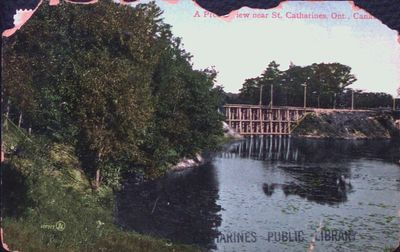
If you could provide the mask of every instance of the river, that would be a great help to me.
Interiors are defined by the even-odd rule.
[[[391,141],[359,140],[323,140],[299,139],[284,137],[249,138],[229,144],[222,152],[217,154],[209,164],[181,172],[171,173],[156,181],[137,183],[128,179],[122,191],[117,197],[116,221],[124,229],[164,238],[176,242],[198,245],[212,251],[306,251],[311,245],[314,251],[380,251],[398,244],[400,236],[400,143]]]

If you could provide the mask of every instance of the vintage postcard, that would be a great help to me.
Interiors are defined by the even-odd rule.
[[[284,1],[265,8],[260,4],[248,4],[219,12],[211,8],[217,2],[180,0],[134,1],[111,0],[85,1],[49,0],[24,3],[5,3],[2,34],[1,145],[1,240],[3,251],[272,251],[372,251],[400,251],[400,41],[399,32],[354,1]]]

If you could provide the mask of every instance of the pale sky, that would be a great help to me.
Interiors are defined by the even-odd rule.
[[[279,64],[281,70],[286,70],[291,62],[301,66],[324,62],[337,62],[350,66],[353,74],[359,79],[350,87],[367,91],[384,92],[395,95],[397,88],[400,84],[400,42],[396,31],[390,29],[377,19],[355,19],[353,15],[362,15],[368,13],[362,10],[353,10],[350,2],[285,2],[280,9],[264,10],[260,9],[242,8],[237,13],[250,13],[249,18],[234,18],[229,21],[216,17],[204,17],[204,10],[192,1],[188,0],[180,0],[175,4],[171,4],[164,0],[155,1],[164,11],[163,17],[165,22],[171,24],[174,35],[182,38],[185,49],[193,55],[192,63],[195,69],[203,69],[214,65],[218,73],[217,84],[223,85],[226,91],[237,92],[241,87],[245,79],[259,76],[271,60],[275,60]],[[285,16],[287,12],[296,13],[300,12],[305,13],[325,14],[329,19],[290,19]],[[344,19],[338,20],[330,18],[332,13],[344,13]],[[252,18],[252,14],[269,14],[268,18]],[[271,19],[273,11],[281,14],[282,18]],[[195,15],[198,10],[201,17]]]

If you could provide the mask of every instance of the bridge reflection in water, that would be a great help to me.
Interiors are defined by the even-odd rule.
[[[221,157],[227,158],[234,157],[234,158],[239,157],[246,158],[246,157],[259,160],[282,161],[298,161],[299,155],[299,151],[297,146],[293,146],[291,137],[287,136],[275,137],[270,136],[268,137],[249,137],[245,138],[245,140],[232,144],[225,152],[221,153]]]
[[[336,145],[335,142],[320,141],[316,140],[310,141],[283,136],[271,136],[269,137],[248,137],[229,146],[227,150],[220,154],[220,158],[229,159],[250,159],[269,162],[264,165],[269,178],[273,178],[276,174],[271,170],[279,169],[281,174],[286,178],[285,181],[271,181],[263,183],[262,189],[266,196],[271,197],[274,192],[278,189],[282,191],[286,196],[291,195],[296,195],[316,203],[333,205],[347,201],[347,194],[353,191],[353,187],[350,181],[351,173],[346,160],[340,160],[340,165],[335,164],[334,156],[339,159],[342,152],[336,148],[343,148],[343,144]]]
[[[263,184],[262,189],[266,196],[270,197],[277,189],[283,192],[286,196],[291,195],[296,195],[311,201],[321,204],[333,205],[342,203],[347,201],[347,194],[353,192],[351,167],[354,165],[354,160],[366,158],[370,158],[374,159],[378,157],[388,162],[397,162],[400,158],[399,143],[390,141],[359,140],[355,141],[337,140],[300,139],[287,136],[269,136],[267,137],[247,137],[230,145],[224,152],[219,154],[219,157],[223,159],[236,159],[239,161],[249,159],[262,161],[265,169],[265,173],[268,178]],[[277,169],[281,175],[275,179]],[[283,175],[284,181],[281,180]]]

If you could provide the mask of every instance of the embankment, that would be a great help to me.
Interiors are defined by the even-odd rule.
[[[5,159],[1,164],[2,174],[2,227],[4,231],[4,240],[11,249],[19,251],[129,251],[137,252],[146,251],[202,251],[196,247],[173,243],[167,240],[122,230],[115,225],[114,210],[116,210],[115,195],[110,186],[103,185],[96,191],[92,190],[90,180],[83,170],[73,147],[65,143],[57,143],[52,141],[44,136],[30,135],[10,122],[7,127],[3,127],[2,151],[6,152]]]
[[[198,153],[195,157],[191,158],[185,158],[181,159],[178,163],[170,168],[170,171],[174,172],[177,171],[182,171],[191,168],[200,166],[206,163],[211,161],[213,156],[213,151],[203,151],[202,153]],[[243,137],[233,129],[225,122],[222,122],[222,126],[224,135],[219,140],[219,144],[218,144],[222,149],[225,144],[230,142],[234,140],[242,139]]]
[[[394,120],[392,116],[388,113],[385,113],[373,111],[365,111],[359,110],[355,111],[343,110],[339,111],[327,110],[322,110],[308,114],[293,130],[292,135],[297,137],[318,138],[356,139],[388,139],[400,136],[400,130],[395,127]]]

